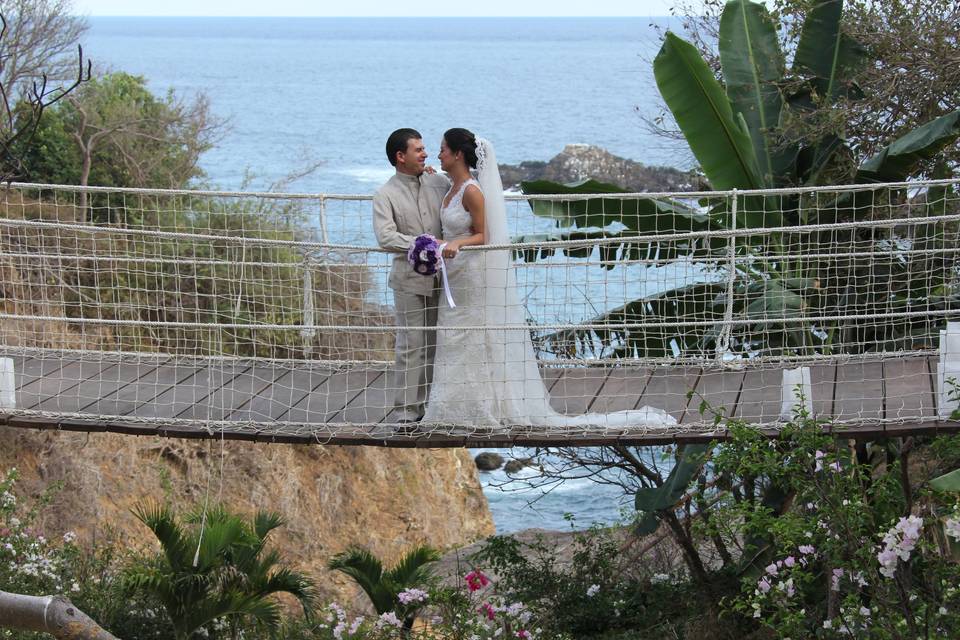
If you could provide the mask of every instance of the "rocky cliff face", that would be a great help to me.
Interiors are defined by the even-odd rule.
[[[520,182],[541,179],[565,183],[591,178],[622,187],[635,192],[688,191],[706,188],[702,178],[693,172],[682,171],[672,167],[650,166],[614,155],[599,147],[582,144],[566,145],[563,151],[548,162],[530,161],[515,165],[500,165],[501,175],[505,189],[518,188]]]
[[[116,529],[131,546],[152,545],[152,535],[131,515],[130,508],[139,501],[167,500],[180,510],[202,504],[208,487],[211,502],[219,498],[242,514],[264,509],[279,511],[288,521],[275,535],[274,542],[290,563],[316,577],[325,597],[340,597],[362,604],[351,581],[323,569],[329,557],[352,543],[365,545],[389,564],[415,544],[426,543],[442,548],[466,544],[495,532],[472,458],[466,450],[391,450],[379,448],[270,445],[234,442],[203,442],[109,434],[41,432],[0,426],[0,470],[16,466],[22,474],[20,493],[34,495],[53,482],[64,483],[41,524],[49,538],[71,529],[87,540],[103,535],[108,526]]]

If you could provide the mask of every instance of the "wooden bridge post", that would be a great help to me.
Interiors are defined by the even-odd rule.
[[[4,357],[0,359],[0,409],[16,409],[16,390],[14,364],[14,358]]]
[[[813,415],[813,405],[810,367],[803,366],[793,369],[785,369],[782,373],[780,420],[787,421],[792,419],[797,407],[801,404],[808,415]]]
[[[941,331],[939,349],[940,355],[937,373],[937,397],[938,414],[941,419],[949,419],[952,413],[960,407],[960,363],[960,322],[947,322],[946,329]]]

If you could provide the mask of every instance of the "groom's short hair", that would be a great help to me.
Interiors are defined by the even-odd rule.
[[[408,142],[412,139],[422,139],[421,133],[411,128],[401,128],[391,133],[387,140],[386,147],[386,154],[391,165],[396,166],[397,162],[396,154],[399,152],[406,152],[408,146]]]

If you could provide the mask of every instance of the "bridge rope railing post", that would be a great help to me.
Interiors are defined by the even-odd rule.
[[[735,284],[737,276],[736,259],[736,239],[738,208],[738,190],[733,189],[730,196],[730,228],[732,232],[728,239],[727,270],[724,319],[716,345],[715,359],[718,366],[723,366],[729,349],[734,310],[734,300]]]
[[[330,244],[327,216],[327,197],[322,195],[319,199],[319,224],[321,235],[321,240],[324,245]]]

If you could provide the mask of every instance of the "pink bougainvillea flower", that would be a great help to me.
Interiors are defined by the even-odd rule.
[[[485,602],[478,608],[478,613],[486,616],[488,620],[493,621],[495,618],[495,611],[493,606],[489,602]]]
[[[479,570],[474,570],[465,575],[465,581],[467,582],[468,588],[471,592],[477,591],[487,586],[490,582],[489,578]]]

